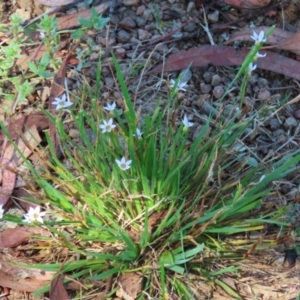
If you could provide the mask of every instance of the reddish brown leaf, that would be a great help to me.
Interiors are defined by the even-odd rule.
[[[216,66],[230,66],[232,65],[241,66],[244,60],[249,51],[246,49],[237,50],[231,47],[212,45],[205,45],[198,48],[193,48],[189,50],[183,50],[171,55],[166,61],[164,65],[161,65],[148,72],[146,75],[164,72],[169,72],[181,70],[190,66],[193,67],[205,67],[209,64],[212,64]],[[266,57],[260,58],[257,61],[258,68],[275,72],[300,80],[300,62],[288,58],[279,54],[267,51],[263,51],[260,53],[267,53]]]
[[[72,14],[68,14],[64,16],[58,18],[58,29],[60,30],[64,30],[76,27],[77,27],[81,24],[77,21],[79,17],[89,19],[91,16],[91,11],[90,9],[88,10],[82,11]],[[101,14],[108,10],[112,4],[112,1],[108,1],[97,6],[93,8],[99,13],[97,14]]]
[[[300,34],[299,32],[295,34],[278,28],[275,28],[272,33],[268,38],[266,43],[273,46],[272,48],[281,49],[290,51],[300,55]],[[226,45],[230,44],[235,41],[254,41],[251,37],[254,30],[257,34],[261,31],[267,32],[271,27],[261,26],[263,27],[256,27],[255,29],[251,29],[247,28],[234,32],[231,37],[226,43]],[[267,46],[263,46],[262,50],[271,48],[272,47]]]
[[[21,118],[12,120],[8,127],[8,131],[11,138],[14,140],[19,136],[19,132],[25,132],[26,129],[32,127],[32,125],[35,125],[38,131],[41,131],[45,129],[49,126],[49,122],[47,117],[43,114],[41,113],[37,113],[35,114],[31,114],[27,116],[22,116]],[[3,141],[5,136],[3,132],[0,131],[0,141]]]
[[[250,9],[257,8],[261,8],[267,6],[270,2],[270,0],[223,0],[225,3],[233,6],[239,8],[246,8]]]
[[[49,296],[50,300],[69,300],[68,294],[62,282],[63,281],[63,277],[61,274],[54,279],[52,280],[50,290]]]
[[[0,179],[1,180],[2,178],[2,186],[0,189],[0,205],[5,206],[9,199],[14,188],[16,179],[16,174],[3,167],[2,170],[0,169],[1,174]],[[15,169],[16,167],[15,163],[12,160],[13,153],[7,154],[7,152],[5,152],[4,157],[2,160],[2,164],[12,169]]]
[[[4,231],[0,233],[0,247],[7,248],[12,248],[17,246],[29,239],[30,235],[35,235],[39,234],[45,236],[50,236],[50,233],[46,230],[42,228],[34,227],[18,227],[14,228],[9,228]]]

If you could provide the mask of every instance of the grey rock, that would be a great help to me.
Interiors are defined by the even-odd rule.
[[[216,99],[220,99],[223,95],[225,91],[223,86],[217,86],[215,87],[214,87],[213,91],[213,95]]]
[[[195,3],[192,1],[191,0],[188,4],[187,9],[187,13],[190,13],[195,7]]]
[[[146,22],[149,21],[149,22],[153,21],[153,17],[152,10],[148,8],[148,9],[145,10],[143,14],[143,17]]]
[[[120,30],[117,34],[117,41],[122,43],[129,42],[131,37],[131,35],[127,32],[124,30]]]
[[[216,75],[213,75],[212,79],[211,84],[213,87],[218,86],[221,82],[221,78],[218,74],[214,74]]]
[[[208,94],[212,89],[211,85],[209,84],[205,84],[203,81],[201,84],[200,82],[200,87],[201,93],[206,94]]]
[[[137,17],[136,16],[135,21],[138,27],[140,27],[145,26],[146,22],[147,21],[143,18],[141,17]]]
[[[108,88],[112,88],[114,86],[114,82],[115,83],[113,78],[111,77],[105,77],[104,82],[105,80],[105,86]]]
[[[215,23],[219,21],[219,12],[220,11],[216,10],[212,13],[207,15],[208,20],[212,22],[213,23]]]
[[[136,23],[135,22],[132,18],[129,17],[125,17],[127,18],[122,19],[119,24],[120,25],[126,27],[124,28],[128,28],[132,29],[136,27]]]
[[[147,31],[142,29],[138,29],[138,39],[142,41],[143,40],[150,39],[152,35],[151,33]]]
[[[284,125],[286,128],[296,127],[298,125],[298,121],[293,117],[290,117],[286,119]]]
[[[211,83],[212,78],[214,74],[212,72],[206,71],[205,73],[204,71],[203,78],[206,83]]]
[[[197,27],[195,23],[190,22],[189,24],[188,22],[188,24],[184,26],[183,30],[187,32],[192,33],[196,31],[197,29]]]
[[[274,131],[278,129],[279,129],[280,125],[281,125],[277,118],[272,118],[271,120],[270,118],[269,125],[271,130]]]

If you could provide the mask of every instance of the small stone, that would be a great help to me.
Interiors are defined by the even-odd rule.
[[[105,80],[105,86],[108,88],[112,88],[114,86],[114,82],[115,83],[113,78],[111,77],[105,77],[104,82]]]
[[[138,7],[136,11],[136,15],[139,15],[137,16],[142,15],[143,15],[144,12],[146,8],[145,5],[142,5]]]
[[[213,23],[215,23],[219,21],[219,12],[220,11],[216,10],[212,13],[207,15],[208,20],[212,22]]]
[[[296,127],[298,125],[298,121],[293,117],[290,117],[286,119],[284,125],[286,128]]]
[[[69,132],[69,136],[72,138],[76,138],[80,136],[80,132],[78,130],[74,129],[70,129]]]
[[[188,4],[187,9],[187,13],[190,13],[194,8],[195,10],[195,5],[194,1],[190,1]]]
[[[203,78],[206,83],[211,83],[212,79],[212,78],[214,74],[211,72],[206,71],[205,73],[204,71]]]
[[[270,99],[271,98],[271,94],[269,90],[265,89],[261,89],[258,94],[257,98],[259,99],[257,100],[265,101]]]
[[[300,119],[300,109],[296,109],[298,110],[294,111],[293,115],[296,119]]]
[[[153,17],[152,10],[148,8],[148,9],[145,10],[143,16],[144,19],[147,23],[147,21],[149,22],[153,21]]]
[[[122,0],[122,4],[126,6],[135,6],[139,5],[140,1],[141,0]]]
[[[192,77],[192,73],[190,69],[191,68],[186,68],[188,69],[183,69],[180,73],[179,75],[181,83],[182,82],[188,82]]]
[[[277,130],[278,128],[279,130],[280,125],[281,125],[277,118],[272,118],[269,122],[270,129],[273,131]]]
[[[263,78],[259,78],[257,83],[260,88],[264,88],[268,86],[269,82],[267,79]]]
[[[223,95],[225,90],[224,90],[223,86],[218,86],[214,87],[213,91],[213,95],[216,99],[220,99]]]
[[[221,82],[221,78],[218,74],[214,74],[216,75],[213,75],[211,83],[212,86],[214,87],[220,84]]]
[[[126,28],[128,28],[132,29],[136,27],[136,23],[135,22],[132,18],[128,17],[127,17],[123,19],[122,19],[119,24],[120,25]]]
[[[131,36],[129,33],[124,30],[120,30],[117,34],[117,38],[118,42],[125,43],[123,42],[128,42],[130,40]]]
[[[200,82],[200,87],[201,93],[206,94],[208,94],[211,90],[212,88],[210,84],[205,84],[203,81],[201,84]]]
[[[196,31],[197,27],[195,23],[190,22],[189,24],[188,22],[188,24],[184,26],[183,30],[187,32],[192,33]]]
[[[123,48],[118,48],[115,50],[115,54],[117,58],[125,58],[126,56],[126,50]]]
[[[138,29],[138,36],[139,40],[143,41],[142,40],[150,39],[152,35],[151,33],[142,29]]]
[[[135,18],[136,24],[139,26],[137,27],[141,27],[145,26],[146,22],[147,21],[143,18],[141,17],[137,17]]]

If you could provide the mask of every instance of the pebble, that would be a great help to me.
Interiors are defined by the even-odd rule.
[[[203,77],[203,78],[206,83],[211,83],[213,75],[215,75],[211,72],[208,71],[204,72]]]
[[[300,109],[298,109],[294,111],[293,115],[296,119],[300,119]]]
[[[206,94],[208,94],[212,89],[211,85],[209,84],[205,84],[203,81],[201,84],[200,82],[200,87],[201,93]]]
[[[124,43],[129,42],[129,41],[131,37],[131,36],[128,32],[124,30],[120,30],[117,34],[117,41],[121,43]]]
[[[105,80],[105,84],[107,88],[112,88],[113,87],[115,82],[113,78],[111,77],[105,77],[104,82]]]
[[[271,98],[271,94],[270,91],[264,88],[260,90],[258,94],[257,98],[262,101],[269,100]]]
[[[150,39],[152,35],[151,33],[147,31],[142,29],[138,29],[138,39],[142,41],[143,40]]]
[[[150,22],[153,21],[153,17],[152,10],[150,9],[146,9],[143,14],[143,17],[146,22]]]
[[[197,27],[195,23],[190,22],[189,24],[188,22],[188,24],[184,26],[183,30],[187,32],[192,33],[196,31],[197,29]]]
[[[212,79],[211,84],[213,87],[218,86],[221,82],[221,78],[218,74],[214,74],[216,75],[213,75]]]
[[[269,125],[271,130],[274,131],[278,129],[279,129],[280,125],[281,125],[277,118],[272,118],[271,120],[270,118]]]
[[[187,13],[193,12],[191,11],[194,10],[195,8],[195,3],[192,1],[191,0],[188,4],[187,9]]]
[[[139,15],[143,15],[143,14],[146,9],[145,5],[142,5],[138,7],[136,11],[136,15],[141,16]]]
[[[296,127],[298,125],[298,121],[293,117],[290,117],[286,119],[284,125],[286,128]]]
[[[136,23],[135,22],[132,18],[128,17],[127,17],[123,19],[122,19],[119,24],[120,26],[124,26],[123,27],[132,29],[136,27]]]
[[[72,138],[76,138],[80,136],[80,132],[78,130],[74,129],[70,129],[68,134],[70,134],[68,135]]]
[[[215,88],[214,86],[213,92],[213,96],[217,99],[221,98],[223,95],[225,91],[223,86],[216,86]]]
[[[220,11],[216,10],[212,13],[207,15],[208,20],[212,22],[213,23],[215,23],[219,21],[219,12]]]
[[[136,6],[140,4],[140,0],[122,0],[122,4],[126,6]]]

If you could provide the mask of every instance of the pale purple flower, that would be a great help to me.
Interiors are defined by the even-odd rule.
[[[40,206],[36,206],[35,208],[30,207],[28,213],[26,214],[24,214],[25,222],[31,223],[36,221],[40,223],[43,223],[43,218],[46,213],[47,212],[41,212],[40,210]]]
[[[120,169],[125,171],[125,170],[129,169],[132,162],[132,160],[126,160],[125,157],[121,157],[123,158],[120,160],[116,160],[117,163]]]
[[[177,90],[182,91],[186,91],[186,89],[184,87],[186,86],[187,82],[178,82],[178,85],[176,87]],[[172,78],[170,82],[170,86],[172,89],[175,85],[176,83]]]
[[[255,42],[256,43],[262,43],[266,41],[265,35],[264,31],[260,31],[259,35],[258,33],[257,35],[255,31],[253,31],[253,35],[251,37]]]
[[[252,71],[254,71],[257,67],[257,65],[255,65],[251,62],[248,67],[248,73],[250,77]]]
[[[67,100],[66,94],[63,94],[61,98],[57,97],[52,103],[52,104],[57,106],[56,107],[55,109],[57,110],[68,107],[72,105],[73,105],[73,103]]]
[[[107,103],[107,106],[104,106],[103,108],[108,111],[113,111],[116,107],[116,103],[114,102],[111,104]]]
[[[263,54],[258,53],[254,56],[256,56],[256,58],[264,57],[268,54],[267,53]]]
[[[99,128],[102,129],[102,133],[109,132],[111,132],[116,126],[117,125],[113,124],[113,119],[112,118],[108,120],[110,121],[108,121],[104,120],[103,123],[104,124],[99,125]]]
[[[139,130],[141,129],[137,128],[136,130],[136,134],[133,135],[135,136],[139,139],[143,137],[142,136],[143,132]]]
[[[4,212],[3,205],[4,204],[0,204],[0,219],[4,218],[3,217]]]
[[[185,115],[183,120],[182,121],[183,125],[184,123],[184,128],[186,128],[186,129],[194,125],[194,123],[190,122],[189,121],[186,115]]]

